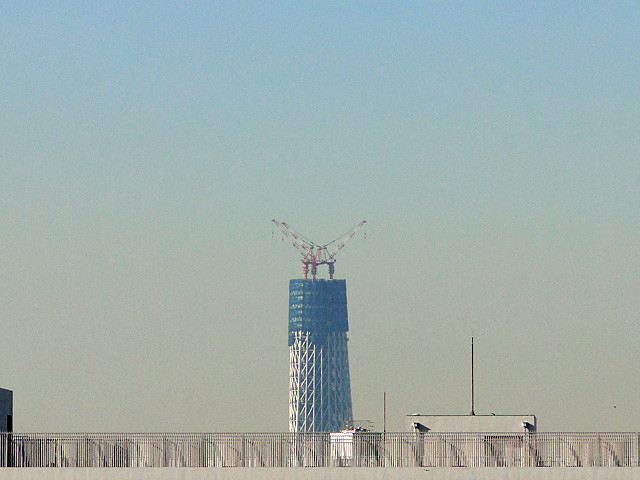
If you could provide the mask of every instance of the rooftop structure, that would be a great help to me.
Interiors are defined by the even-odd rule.
[[[407,431],[419,433],[440,433],[447,432],[451,433],[474,432],[500,432],[521,433],[519,432],[533,433],[537,431],[537,420],[535,415],[431,415],[413,414],[407,416],[408,422],[408,427]]]

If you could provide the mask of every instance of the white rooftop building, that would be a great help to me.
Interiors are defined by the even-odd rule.
[[[408,432],[430,433],[451,432],[460,433],[458,432],[526,433],[532,433],[537,431],[537,422],[536,415],[434,415],[412,414],[407,416],[408,422]]]

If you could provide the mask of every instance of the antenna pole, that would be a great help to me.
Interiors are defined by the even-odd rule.
[[[471,341],[471,411],[470,415],[475,415],[474,408],[474,340],[472,336]]]
[[[383,394],[383,433],[387,434],[386,433],[386,390]]]

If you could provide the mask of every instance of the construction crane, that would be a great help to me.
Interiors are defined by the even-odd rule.
[[[308,279],[308,273],[310,273],[312,278],[316,279],[318,265],[328,265],[330,279],[333,279],[335,268],[335,256],[342,250],[346,244],[367,221],[364,220],[357,224],[353,229],[324,245],[319,245],[314,242],[307,239],[293,230],[286,222],[280,222],[273,218],[272,221],[283,233],[286,237],[292,241],[292,245],[302,254],[302,270],[304,279]],[[329,247],[335,244],[337,244],[330,252]]]

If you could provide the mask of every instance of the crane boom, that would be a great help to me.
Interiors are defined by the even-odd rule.
[[[307,278],[309,270],[314,280],[316,278],[318,265],[328,264],[330,279],[333,279],[335,269],[334,265],[336,255],[343,249],[346,244],[367,221],[364,220],[357,224],[353,229],[324,245],[319,245],[314,242],[303,237],[290,227],[287,223],[272,219],[272,221],[283,233],[288,239],[292,241],[292,245],[299,251],[302,256],[302,264],[303,278]],[[338,245],[331,252],[328,247],[339,241]]]

